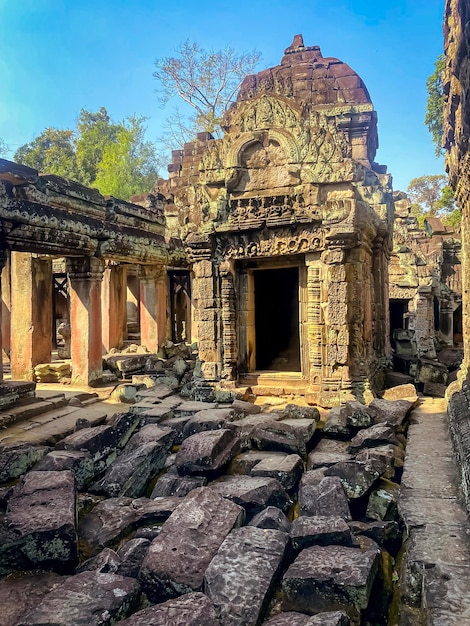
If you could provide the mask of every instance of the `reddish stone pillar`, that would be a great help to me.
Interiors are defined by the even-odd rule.
[[[104,268],[104,260],[93,257],[81,257],[79,258],[67,258],[67,269],[69,280],[71,338],[72,382],[76,384],[92,385],[100,380],[102,376],[102,331],[101,308],[101,284]]]
[[[127,313],[126,309],[127,287],[126,267],[112,262],[107,262],[104,274],[101,294],[102,298],[102,338],[104,351],[108,353],[111,348],[117,348],[121,346],[126,335]]]
[[[11,252],[11,374],[13,380],[34,380],[34,368],[37,364],[50,362],[52,346],[52,260],[36,258],[31,253]]]
[[[1,280],[1,334],[2,341],[0,345],[3,359],[7,359],[10,360],[10,344],[11,304],[11,293],[10,270],[10,255],[7,251],[5,254],[3,270],[0,270]],[[0,258],[0,267],[2,262]]]
[[[0,293],[2,296],[2,300],[0,303],[0,354],[2,358],[0,358],[0,381],[4,380],[3,379],[3,344],[2,333],[4,332],[3,313],[3,297],[2,274],[7,262],[7,252],[0,249]],[[9,344],[9,338],[8,340],[8,346]]]
[[[167,290],[166,283],[166,274],[161,266],[142,266],[140,280],[140,320],[141,344],[146,346],[150,352],[156,352],[158,348],[166,339],[166,294]]]

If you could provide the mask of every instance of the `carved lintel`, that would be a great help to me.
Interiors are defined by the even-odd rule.
[[[92,257],[67,257],[66,262],[67,272],[70,278],[74,280],[79,280],[100,281],[103,279],[104,265],[103,259]]]

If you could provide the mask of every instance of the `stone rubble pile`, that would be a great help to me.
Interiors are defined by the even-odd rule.
[[[317,408],[290,405],[269,413],[241,399],[225,405],[184,399],[169,386],[159,384],[137,392],[137,402],[102,425],[80,428],[51,447],[20,444],[0,448],[0,489],[0,603],[8,608],[0,622],[3,626],[64,625],[121,625],[274,626],[334,626],[387,623],[396,577],[395,561],[402,543],[402,528],[397,503],[409,413],[417,400],[411,385],[395,389],[397,400],[376,399],[367,406],[352,401],[321,418]]]

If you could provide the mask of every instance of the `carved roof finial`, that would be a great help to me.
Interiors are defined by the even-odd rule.
[[[304,47],[303,35],[301,34],[296,34],[294,37],[292,42],[290,46],[285,50],[285,54],[289,51],[291,51],[299,48]]]

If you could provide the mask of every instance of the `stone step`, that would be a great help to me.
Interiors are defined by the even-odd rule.
[[[9,427],[4,432],[0,431],[0,443],[5,443],[21,441],[29,442],[41,445],[53,445],[62,438],[74,432],[77,419],[86,419],[93,425],[102,425],[107,417],[120,410],[111,404],[107,407],[94,405],[90,407],[77,407],[68,405],[34,417],[14,424]]]
[[[243,375],[240,378],[240,386],[250,386],[255,396],[277,396],[294,394],[299,395],[305,394],[307,390],[307,383],[299,372],[256,372]]]
[[[0,413],[0,427],[6,427],[12,424],[33,418],[34,417],[46,413],[55,409],[66,405],[67,401],[64,395],[60,394],[58,397],[46,400],[38,400],[29,404],[11,407],[7,410]]]

